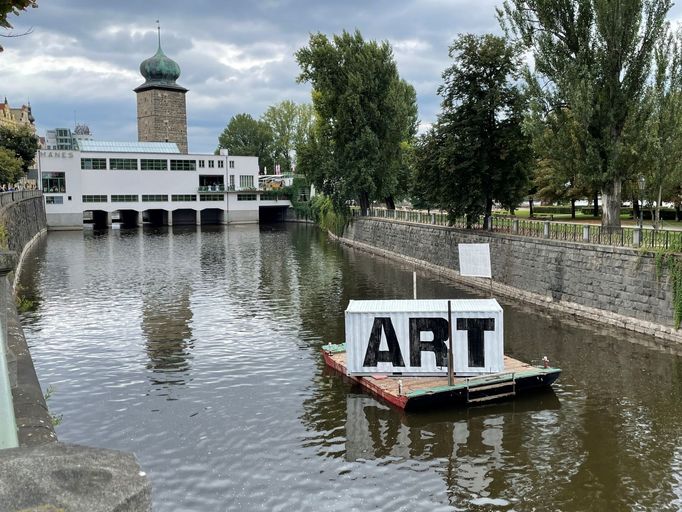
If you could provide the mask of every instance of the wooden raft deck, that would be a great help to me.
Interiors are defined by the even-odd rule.
[[[557,368],[542,368],[531,365],[507,356],[504,357],[505,372],[472,377],[455,377],[452,386],[448,386],[448,376],[421,376],[417,377],[405,376],[348,376],[346,361],[346,351],[341,349],[342,345],[328,345],[323,348],[323,354],[327,365],[343,374],[377,396],[403,409],[442,403],[469,405],[512,397],[523,391],[550,386],[559,377],[561,370]],[[402,381],[402,394],[400,390],[400,381]]]

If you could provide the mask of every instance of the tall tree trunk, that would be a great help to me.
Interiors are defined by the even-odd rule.
[[[599,214],[598,197],[598,191],[595,191],[593,199],[593,216],[598,218]]]
[[[359,196],[359,200],[361,211],[361,216],[366,216],[368,215],[369,205],[369,198],[367,193],[366,192],[362,192]]]
[[[620,178],[615,178],[612,182],[606,185],[603,190],[602,197],[602,227],[608,230],[609,229],[620,228],[620,219],[622,182]]]
[[[395,202],[393,197],[391,196],[389,196],[385,198],[385,204],[387,209],[391,210],[395,210]]]
[[[576,217],[576,212],[575,205],[576,201],[575,199],[571,199],[571,217],[574,221]]]
[[[492,230],[492,208],[493,202],[491,197],[486,198],[485,212],[483,226],[483,230]]]
[[[661,221],[660,212],[661,208],[662,190],[662,186],[659,186],[658,191],[658,196],[657,198],[655,212],[654,229],[658,230],[661,226]]]
[[[632,200],[633,209],[632,210],[633,216],[633,220],[638,221],[640,212],[640,205],[638,199],[637,199],[633,197]]]
[[[529,198],[529,217],[532,218],[533,216],[533,198]]]

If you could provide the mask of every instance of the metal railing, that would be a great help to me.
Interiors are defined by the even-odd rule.
[[[536,238],[623,247],[663,248],[682,252],[682,230],[675,230],[632,227],[608,228],[592,224],[560,222],[545,220],[522,219],[493,215],[491,221],[489,231]],[[458,218],[450,222],[446,213],[414,210],[389,210],[382,208],[371,208],[368,214],[372,217],[399,221],[442,226],[448,226],[459,229],[483,230],[483,217],[468,221],[464,218]]]
[[[4,273],[0,268],[0,449],[14,448],[18,446],[18,439],[12,394],[12,390],[9,375],[9,370],[7,362],[7,310],[9,306],[8,301],[12,296],[9,287],[6,271]]]

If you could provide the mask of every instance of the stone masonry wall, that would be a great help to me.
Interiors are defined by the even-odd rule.
[[[138,140],[144,142],[162,142],[167,141],[177,143],[181,153],[188,154],[187,133],[187,121],[185,92],[176,90],[154,89],[148,89],[137,93]]]
[[[28,242],[29,242],[39,233],[46,229],[47,225],[43,195],[31,198],[17,201],[0,208],[0,223],[5,228],[7,235],[7,250],[15,252],[18,257]]]
[[[488,288],[489,284],[485,280],[460,277],[457,244],[462,243],[489,243],[495,294],[516,298],[566,313],[676,341],[682,341],[682,333],[674,329],[671,282],[665,270],[657,279],[655,259],[652,254],[632,249],[530,238],[506,234],[471,232],[445,227],[378,219],[356,219],[347,228],[341,241],[384,256],[408,261],[472,286]]]

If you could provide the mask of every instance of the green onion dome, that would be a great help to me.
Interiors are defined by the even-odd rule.
[[[186,89],[177,84],[176,81],[179,77],[181,73],[179,65],[174,61],[165,55],[159,41],[159,45],[155,55],[143,61],[140,65],[140,71],[146,82],[134,90],[139,91],[152,88],[157,88],[174,89],[186,91]]]

